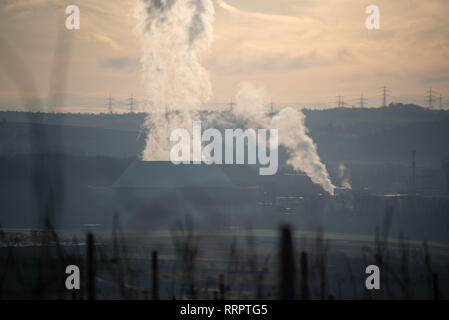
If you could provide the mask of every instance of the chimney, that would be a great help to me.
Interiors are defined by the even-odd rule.
[[[416,151],[412,151],[412,187],[414,191],[416,190],[415,177],[416,177],[415,174],[415,161]]]

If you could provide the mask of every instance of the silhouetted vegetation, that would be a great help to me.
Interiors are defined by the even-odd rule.
[[[179,223],[170,231],[172,250],[163,249],[155,250],[144,244],[149,238],[134,233],[127,235],[121,230],[118,214],[114,215],[113,230],[110,237],[101,232],[96,235],[91,231],[86,234],[86,244],[79,243],[73,235],[55,231],[48,221],[45,229],[26,232],[13,232],[0,228],[1,253],[0,270],[0,299],[106,299],[110,298],[135,299],[274,299],[337,299],[345,298],[370,299],[440,299],[449,293],[440,287],[441,276],[432,264],[429,243],[425,242],[420,246],[405,239],[402,235],[396,240],[388,236],[393,213],[387,208],[382,228],[377,228],[373,242],[362,247],[362,258],[335,250],[330,250],[330,240],[323,231],[317,231],[311,238],[312,247],[308,247],[304,238],[295,236],[291,226],[285,225],[279,231],[279,247],[273,244],[260,249],[254,230],[248,229],[244,238],[246,245],[240,246],[235,239],[229,243],[229,253],[215,259],[205,251],[213,234],[195,229],[190,217]],[[368,264],[376,264],[382,271],[380,290],[369,292],[364,287],[364,267]],[[82,283],[80,290],[70,291],[64,288],[65,267],[71,263],[81,267]],[[279,258],[270,263],[269,255],[272,250],[279,252]],[[295,248],[296,239],[302,239],[298,252]],[[354,269],[358,269],[359,278],[353,275]],[[421,266],[416,264],[421,254]],[[341,289],[342,285],[346,287],[344,296]],[[338,275],[335,268],[341,269]],[[161,251],[164,256],[160,261]]]

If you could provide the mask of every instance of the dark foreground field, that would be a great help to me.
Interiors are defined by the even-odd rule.
[[[426,242],[388,236],[389,223],[387,215],[382,227],[377,229],[374,236],[350,234],[292,231],[287,226],[280,229],[233,229],[218,231],[196,230],[191,219],[179,223],[170,230],[140,233],[136,232],[122,232],[117,215],[110,232],[95,230],[95,226],[86,227],[91,233],[93,242],[89,243],[86,233],[78,232],[43,230],[2,230],[0,249],[0,299],[223,299],[277,299],[281,298],[306,299],[449,299],[449,244],[445,242]],[[79,266],[81,271],[81,290],[71,292],[65,288],[65,267],[72,264]],[[381,273],[381,290],[368,291],[365,287],[365,267],[372,264],[379,266]]]

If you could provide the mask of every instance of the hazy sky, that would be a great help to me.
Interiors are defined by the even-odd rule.
[[[449,0],[379,0],[371,1],[347,0],[225,0],[232,10],[227,10],[214,0],[216,15],[214,25],[214,41],[210,51],[203,58],[203,64],[209,70],[214,94],[211,102],[223,102],[231,99],[241,81],[250,81],[265,88],[275,103],[298,103],[311,106],[323,105],[334,106],[337,95],[344,95],[346,103],[355,104],[363,91],[369,105],[379,106],[382,85],[389,86],[392,100],[410,102],[412,98],[423,105],[428,87],[432,87],[437,94],[442,93],[445,106],[449,97]],[[0,108],[18,109],[23,103],[20,97],[32,100],[38,96],[43,99],[48,98],[49,92],[64,93],[66,97],[63,106],[59,100],[45,100],[49,104],[58,103],[58,110],[99,112],[105,109],[106,98],[110,92],[119,108],[132,93],[139,101],[146,98],[140,70],[140,44],[133,33],[135,1],[100,0],[67,1],[47,0],[0,0]],[[58,33],[63,39],[62,44],[70,43],[69,60],[66,85],[57,79],[51,91],[50,80],[55,59],[55,46]],[[79,5],[81,12],[81,30],[71,31],[64,29],[65,7],[70,4]],[[380,30],[367,30],[365,26],[366,16],[365,9],[370,3],[380,7]],[[13,79],[16,75],[27,80],[19,91]]]

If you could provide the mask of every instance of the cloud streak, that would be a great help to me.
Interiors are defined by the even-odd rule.
[[[302,24],[312,21],[312,19],[304,18],[300,18],[292,16],[283,15],[269,14],[256,12],[246,11],[241,10],[235,7],[230,5],[222,0],[217,0],[218,5],[225,10],[233,14],[236,14],[245,17],[257,18],[258,19],[270,22],[280,23],[293,24]]]

